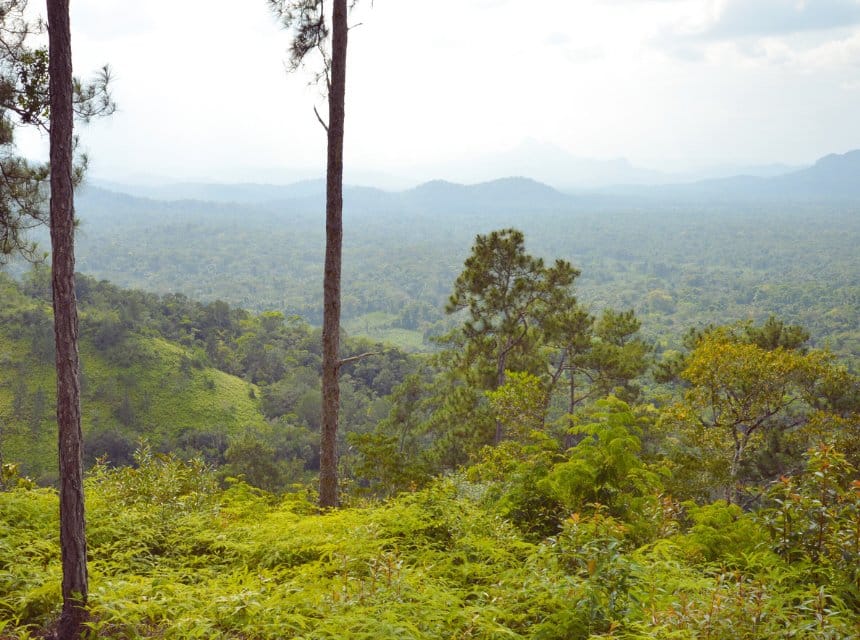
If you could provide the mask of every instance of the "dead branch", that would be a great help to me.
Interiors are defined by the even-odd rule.
[[[345,358],[340,360],[337,367],[341,367],[347,364],[369,357],[383,354],[383,352],[368,352]]]
[[[325,130],[327,133],[329,129],[329,127],[328,126],[322,118],[319,113],[316,107],[314,105],[313,109],[316,116],[319,122]]]

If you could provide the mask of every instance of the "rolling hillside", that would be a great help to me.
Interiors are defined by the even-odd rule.
[[[221,434],[224,438],[251,429],[264,430],[268,427],[259,409],[255,386],[227,373],[202,365],[191,350],[157,336],[121,330],[98,310],[84,305],[81,314],[81,341],[83,426],[91,458],[108,452],[116,456],[134,446],[137,439],[145,436],[154,446],[180,446],[195,433]],[[26,292],[0,273],[0,297],[4,302],[0,315],[0,452],[4,459],[21,462],[24,472],[43,481],[51,481],[56,469],[56,424],[53,414],[55,385],[50,304]]]

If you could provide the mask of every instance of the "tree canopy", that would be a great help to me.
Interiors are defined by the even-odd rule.
[[[15,253],[34,260],[40,256],[38,247],[28,239],[28,231],[47,222],[48,216],[46,205],[49,163],[33,162],[18,155],[15,145],[15,130],[22,126],[38,127],[47,133],[50,123],[49,83],[48,72],[49,57],[47,47],[36,43],[45,29],[44,22],[28,20],[26,12],[28,0],[1,0],[0,5],[0,265]],[[109,91],[110,71],[106,65],[91,82],[73,79],[73,108],[78,120],[86,121],[95,116],[110,115],[116,108]],[[86,166],[86,157],[78,153],[73,179],[77,183],[81,182]]]

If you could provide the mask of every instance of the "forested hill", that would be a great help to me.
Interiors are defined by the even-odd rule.
[[[131,464],[133,452],[144,438],[155,451],[170,451],[185,457],[202,456],[207,463],[222,466],[225,475],[242,474],[259,486],[274,488],[299,479],[317,466],[320,401],[319,383],[320,333],[302,321],[273,312],[254,315],[221,302],[202,304],[178,294],[163,296],[121,289],[80,275],[77,288],[81,320],[82,402],[88,466],[104,455],[114,464]],[[18,284],[0,271],[0,460],[20,463],[20,471],[46,484],[53,481],[56,471],[56,446],[54,354],[49,280],[46,269],[37,269]],[[356,430],[366,429],[387,414],[387,404],[382,400],[414,367],[403,353],[349,339],[344,346],[346,355],[374,350],[379,353],[371,360],[344,367],[342,391],[344,419]],[[246,472],[248,462],[254,462],[257,474]]]
[[[168,340],[158,331],[143,332],[140,323],[141,305],[133,296],[118,296],[116,291],[82,277],[78,289],[81,306],[82,390],[85,408],[83,420],[92,457],[106,453],[119,463],[128,460],[138,438],[146,436],[157,446],[168,442],[178,449],[182,434],[218,425],[224,437],[264,425],[251,384],[205,365],[189,346]],[[0,458],[21,462],[26,473],[48,482],[56,472],[56,450],[54,341],[49,282],[41,272],[19,286],[0,273],[0,295],[3,301],[0,322]]]
[[[856,322],[860,299],[856,275],[860,269],[860,204],[826,203],[715,202],[708,198],[686,200],[593,195],[573,197],[526,179],[512,179],[468,187],[437,181],[397,195],[366,188],[346,189],[343,308],[347,331],[421,350],[428,348],[427,338],[446,329],[443,307],[475,235],[504,227],[522,228],[532,253],[571,260],[582,272],[576,286],[579,297],[596,311],[606,307],[634,308],[643,321],[643,333],[660,344],[673,346],[688,327],[775,315],[808,328],[816,344],[827,344],[845,357],[860,352]],[[198,185],[193,193],[245,202],[163,201],[131,196],[89,187],[79,197],[78,270],[126,286],[162,293],[179,292],[203,301],[223,300],[251,310],[280,310],[287,315],[298,314],[315,324],[320,323],[323,240],[321,184],[306,183],[293,187],[226,186],[210,193]],[[284,198],[290,192],[294,197],[263,203],[272,194]]]
[[[442,301],[460,309],[440,352],[420,357],[355,338],[343,341],[339,469],[344,508],[322,514],[309,499],[320,446],[320,332],[298,317],[271,310],[256,314],[215,299],[221,291],[256,305],[316,310],[322,244],[319,212],[226,203],[161,202],[97,192],[81,199],[82,270],[140,282],[146,289],[201,291],[211,301],[197,302],[180,293],[130,291],[80,275],[85,451],[108,456],[87,473],[88,540],[93,582],[89,626],[99,637],[514,638],[854,638],[858,611],[858,486],[860,382],[839,359],[811,347],[803,328],[779,320],[734,324],[729,321],[779,308],[851,354],[857,347],[857,210],[840,207],[648,209],[618,210],[447,213],[445,219],[411,213],[372,215],[353,211],[348,218],[345,301],[354,327],[404,341],[442,330]],[[50,634],[58,600],[57,496],[25,476],[51,483],[56,443],[52,422],[49,284],[45,268],[24,272],[18,282],[0,273],[0,533],[0,633],[16,639]],[[473,234],[519,220],[548,261],[526,254],[524,235],[513,229]],[[652,350],[630,305],[642,310],[649,331],[663,340]],[[513,265],[520,265],[514,295],[501,295]],[[583,275],[559,258],[575,254]],[[573,294],[590,301],[594,315],[575,303]],[[689,333],[704,321],[724,325]]]

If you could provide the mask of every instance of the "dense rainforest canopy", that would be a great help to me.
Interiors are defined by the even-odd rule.
[[[816,346],[827,346],[846,359],[860,352],[856,319],[860,298],[858,284],[860,228],[855,205],[833,202],[728,201],[577,197],[546,203],[511,202],[518,185],[498,185],[499,195],[472,201],[460,197],[458,188],[435,188],[431,195],[347,188],[345,206],[343,322],[350,335],[366,335],[413,350],[432,349],[431,338],[452,328],[443,310],[476,235],[511,227],[524,231],[529,254],[550,261],[564,259],[582,272],[576,282],[577,299],[598,314],[603,308],[635,309],[644,333],[657,349],[677,348],[688,328],[746,320],[765,321],[770,314],[806,328]],[[263,187],[228,190],[222,195],[215,186],[186,191],[198,199],[166,201],[124,195],[89,186],[81,190],[78,209],[81,220],[78,241],[80,271],[120,285],[164,293],[180,292],[202,302],[221,300],[254,311],[279,310],[287,316],[300,315],[316,326],[321,323],[322,295],[308,284],[322,279],[323,255],[319,185],[311,184],[280,191]]]

